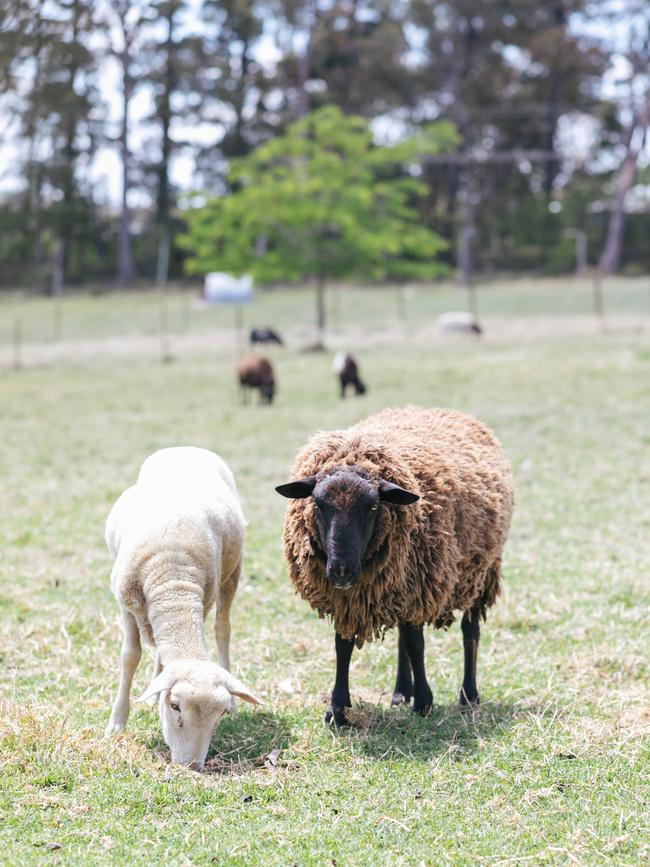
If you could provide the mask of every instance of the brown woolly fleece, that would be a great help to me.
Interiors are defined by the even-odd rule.
[[[274,375],[273,368],[270,362],[267,358],[254,354],[250,354],[243,357],[238,361],[237,370],[238,379],[241,385],[247,385],[251,387],[258,387],[269,384],[274,385]]]
[[[363,559],[359,582],[345,594],[330,584],[325,575],[326,561],[314,519],[312,498],[291,500],[288,508],[284,532],[285,553],[289,564],[290,577],[297,593],[321,615],[330,617],[338,634],[347,639],[355,638],[359,647],[400,623],[448,628],[454,619],[454,611],[476,612],[483,617],[500,592],[502,551],[507,537],[513,508],[512,472],[495,435],[480,422],[461,412],[412,406],[402,409],[386,409],[343,431],[322,432],[315,435],[298,455],[291,471],[292,480],[314,475],[320,480],[339,468],[359,471],[370,480],[384,479],[420,495],[421,499],[409,507],[381,503],[375,530]]]

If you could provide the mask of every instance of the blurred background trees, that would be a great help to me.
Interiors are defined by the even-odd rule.
[[[231,192],[188,211],[188,231],[179,241],[189,254],[187,265],[189,273],[204,274],[211,271],[223,271],[239,275],[249,272],[258,284],[310,281],[315,285],[316,323],[320,341],[325,331],[325,289],[328,281],[353,277],[365,280],[435,278],[444,270],[435,259],[446,242],[428,227],[421,205],[427,196],[427,188],[414,171],[425,155],[452,148],[457,140],[453,126],[441,120],[394,146],[375,147],[367,122],[359,116],[345,115],[339,107],[329,105],[315,110],[289,126],[287,131],[232,162],[228,178]]]
[[[407,140],[432,121],[450,121],[459,131],[458,147],[424,155],[417,163],[419,226],[446,239],[445,264],[486,271],[570,272],[575,266],[576,233],[586,239],[588,261],[608,272],[650,269],[647,127],[650,123],[650,6],[643,0],[563,0],[478,3],[474,0],[142,0],[46,0],[16,0],[0,10],[0,287],[24,286],[57,294],[67,285],[109,280],[127,286],[137,278],[163,282],[182,274],[188,245],[178,243],[188,224],[187,192],[200,191],[210,198],[236,195],[239,188],[229,165],[274,142],[281,148],[294,121],[329,105],[343,114],[364,117],[377,147]],[[391,168],[393,179],[413,180],[413,166],[405,163]],[[287,261],[281,272],[306,279]]]

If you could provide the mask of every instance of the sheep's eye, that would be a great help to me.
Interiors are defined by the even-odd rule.
[[[179,712],[180,711],[180,707],[178,703],[174,702],[170,702],[170,707],[171,705],[172,710]]]
[[[374,512],[378,510],[378,504],[375,504],[370,507],[370,511]]]

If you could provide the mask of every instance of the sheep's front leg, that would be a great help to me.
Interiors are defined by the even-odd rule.
[[[425,665],[425,644],[422,626],[416,626],[405,624],[399,628],[404,637],[404,643],[411,665],[413,673],[413,694],[414,698],[413,711],[425,716],[430,713],[433,702],[433,696],[426,678]]]
[[[350,725],[346,715],[346,709],[351,707],[351,701],[349,689],[349,668],[354,645],[354,639],[344,639],[336,632],[335,643],[337,661],[336,666],[336,678],[331,697],[331,709],[325,714],[325,722],[329,723],[333,720],[337,726]]]
[[[130,694],[133,677],[141,658],[141,646],[140,635],[135,618],[123,607],[122,616],[123,638],[120,661],[121,666],[118,692],[112,707],[111,717],[105,731],[106,736],[124,729],[129,715],[130,705]]]
[[[229,671],[230,667],[230,654],[229,650],[231,629],[230,624],[230,608],[236,592],[239,580],[241,565],[241,560],[226,581],[222,581],[219,591],[215,621],[215,638],[217,649],[219,665]]]
[[[477,706],[480,702],[476,682],[477,653],[480,638],[479,611],[475,609],[470,612],[470,618],[466,612],[462,616],[461,626],[463,637],[464,659],[464,675],[460,695],[460,704],[462,708],[469,708]]]
[[[411,665],[406,646],[406,642],[404,626],[400,625],[399,630],[398,655],[398,665],[396,682],[391,704],[397,706],[410,703],[413,693],[413,678]]]

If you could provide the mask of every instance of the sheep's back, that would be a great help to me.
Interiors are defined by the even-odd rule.
[[[109,550],[115,560],[111,582],[114,594],[134,598],[141,597],[145,565],[158,561],[176,565],[177,571],[192,574],[210,596],[220,579],[222,568],[232,569],[242,556],[245,522],[232,473],[222,459],[207,450],[182,447],[162,450],[153,454],[143,464],[136,484],[123,493],[112,509],[106,524],[106,539]]]

